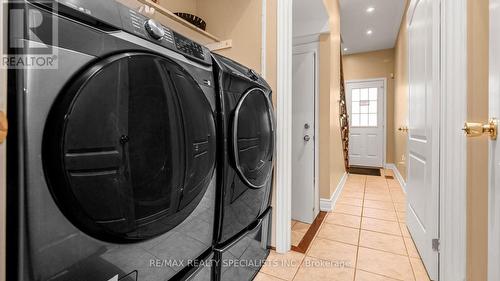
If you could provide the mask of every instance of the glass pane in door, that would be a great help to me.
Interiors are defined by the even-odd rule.
[[[353,89],[351,95],[351,123],[351,127],[378,127],[378,88],[363,88],[361,89]]]

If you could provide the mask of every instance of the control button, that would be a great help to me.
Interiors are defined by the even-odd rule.
[[[158,40],[163,38],[165,36],[165,32],[162,26],[154,20],[153,19],[149,19],[145,24],[145,27],[149,35],[153,38]]]

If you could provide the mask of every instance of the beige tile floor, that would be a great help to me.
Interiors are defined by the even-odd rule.
[[[312,224],[309,224],[293,220],[292,221],[292,233],[291,231],[292,237],[291,237],[293,247],[294,246],[298,246],[300,242],[303,238],[307,232],[311,225]]]
[[[332,280],[339,281],[387,281],[396,280],[429,281],[428,277],[422,262],[405,225],[406,200],[405,195],[397,181],[392,179],[386,179],[383,172],[382,177],[354,175],[350,175],[334,210],[328,214],[320,228],[310,247],[305,254],[292,251],[283,256],[272,251],[265,265],[254,280],[261,281],[305,280],[310,281]],[[292,223],[296,233],[309,226]]]

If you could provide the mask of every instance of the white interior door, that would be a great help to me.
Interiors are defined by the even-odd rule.
[[[378,80],[376,81],[352,82],[347,82],[347,106],[349,118],[350,133],[349,140],[349,160],[351,166],[376,167],[384,167],[385,141],[385,126],[384,101],[385,97],[384,90],[384,80]]]
[[[488,281],[495,281],[500,280],[500,187],[500,149],[498,141],[490,141],[489,174],[489,216],[488,221],[489,227],[488,240]],[[500,59],[500,0],[490,0],[490,40],[489,65],[490,69],[489,88],[489,105],[490,117],[498,119],[500,116],[500,64],[498,63]]]
[[[306,52],[293,55],[293,90],[292,149],[292,219],[308,223],[312,223],[315,217],[315,185],[314,181],[315,171],[315,142],[314,138],[315,130],[315,103],[316,81],[316,58],[315,52]]]
[[[427,0],[415,1],[414,9],[409,11],[408,23],[409,67],[409,107],[408,160],[407,203],[407,224],[425,266],[431,278],[436,281],[438,277],[438,252],[433,249],[433,243],[437,242],[438,237],[439,209],[439,89],[439,1]]]

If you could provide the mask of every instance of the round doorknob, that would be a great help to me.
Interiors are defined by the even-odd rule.
[[[401,126],[403,127],[400,127],[399,126],[398,131],[407,133],[409,130],[410,129],[406,126]]]
[[[497,139],[498,129],[498,123],[497,119],[493,118],[486,123],[485,124],[481,123],[476,123],[466,122],[464,128],[461,130],[465,131],[465,132],[468,137],[476,137],[481,136],[485,134],[489,135],[492,140],[496,140]]]
[[[309,140],[310,142],[310,136],[309,135],[305,135],[304,137],[304,141],[308,142]]]

